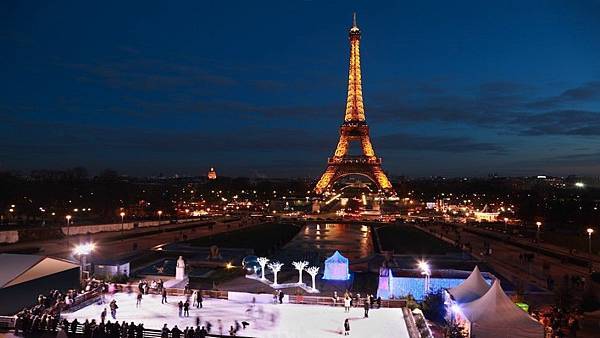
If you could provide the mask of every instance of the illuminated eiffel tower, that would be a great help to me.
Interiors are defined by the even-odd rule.
[[[344,121],[340,128],[340,138],[333,157],[328,158],[328,166],[314,189],[315,193],[320,194],[327,190],[336,181],[343,177],[350,175],[360,175],[366,177],[375,183],[380,191],[389,194],[394,193],[393,187],[381,167],[381,158],[376,157],[369,135],[369,128],[366,123],[362,92],[360,61],[360,30],[356,23],[356,14],[354,14],[352,26],[349,31],[350,49],[350,58],[348,88],[347,100]],[[348,154],[350,142],[359,142],[363,154],[359,156],[352,156]]]

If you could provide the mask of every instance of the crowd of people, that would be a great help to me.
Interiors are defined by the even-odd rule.
[[[580,328],[580,320],[581,314],[575,311],[564,311],[557,307],[553,307],[532,313],[532,316],[545,326],[545,336],[550,338],[561,337],[577,337],[577,333]]]

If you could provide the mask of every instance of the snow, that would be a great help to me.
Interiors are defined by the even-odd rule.
[[[228,334],[229,327],[236,321],[246,321],[251,324],[244,330],[239,332],[239,336],[288,338],[297,337],[334,337],[342,335],[343,323],[347,317],[350,321],[351,335],[357,337],[409,337],[400,308],[389,308],[373,309],[369,311],[369,318],[363,318],[364,309],[360,308],[352,308],[350,313],[344,313],[344,307],[294,304],[255,304],[216,299],[205,298],[201,309],[191,308],[189,317],[179,317],[177,303],[181,300],[185,302],[185,297],[170,296],[167,304],[161,304],[161,297],[157,295],[144,295],[140,308],[136,309],[136,294],[116,293],[114,297],[119,307],[117,311],[117,320],[138,323],[142,322],[146,328],[160,329],[166,322],[171,329],[175,324],[181,329],[190,326],[194,326],[198,315],[203,326],[208,321],[213,324],[211,332],[220,333],[218,320],[222,320],[223,334]],[[93,304],[72,313],[63,313],[62,316],[70,321],[76,317],[80,323],[86,319],[100,321],[100,314],[104,307],[108,307],[111,297],[107,296],[105,304]],[[107,318],[112,320],[109,308]]]

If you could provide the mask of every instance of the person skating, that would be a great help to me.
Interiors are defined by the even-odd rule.
[[[136,308],[137,308],[141,305],[142,297],[142,293],[138,293],[136,299]]]
[[[364,307],[364,318],[368,318],[368,314],[370,305],[368,301],[366,300],[368,299],[365,299],[363,307]]]
[[[114,299],[110,302],[109,306],[111,310],[111,315],[113,319],[116,319],[116,311],[118,308],[117,304],[115,299]]]
[[[350,331],[349,319],[345,319],[344,324],[344,335],[349,335]]]
[[[344,298],[344,308],[346,313],[350,312],[351,300],[350,296],[349,295]]]
[[[189,309],[190,305],[188,301],[186,300],[187,301],[183,304],[184,310],[184,315],[185,317],[189,317]]]
[[[198,291],[198,300],[197,307],[202,308],[203,308],[203,299],[201,291]]]
[[[101,323],[104,323],[105,322],[106,314],[107,316],[107,311],[106,306],[101,313]]]
[[[162,288],[162,295],[161,304],[168,303],[167,300],[167,292],[166,288]]]
[[[279,303],[279,304],[283,304],[282,303],[284,297],[284,293],[281,291],[280,290],[278,295]]]
[[[178,306],[178,311],[179,309],[178,313],[179,317],[182,317],[183,307],[184,305],[182,301],[179,301]]]

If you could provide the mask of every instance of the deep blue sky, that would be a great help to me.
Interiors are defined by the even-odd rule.
[[[509,175],[536,174],[597,174],[600,167],[600,3],[596,1],[410,1],[394,2],[362,1],[177,1],[104,1],[93,4],[81,1],[5,1],[0,2],[0,170],[58,169],[81,165],[93,172],[109,167],[132,175],[202,174],[213,164],[220,173],[230,175],[283,177],[319,175],[336,144],[345,104],[348,58],[347,32],[355,9],[363,35],[361,47],[365,105],[376,153],[384,158],[384,168],[393,175],[485,175],[492,172]]]

